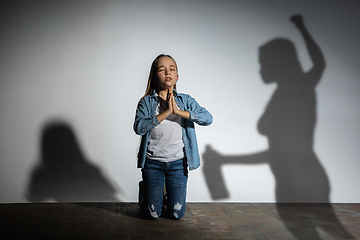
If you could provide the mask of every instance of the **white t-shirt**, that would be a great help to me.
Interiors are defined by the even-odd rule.
[[[151,130],[150,131],[148,141],[147,158],[163,162],[168,162],[178,160],[184,158],[184,146],[182,138],[182,120],[180,116],[172,114]],[[166,101],[161,98],[157,96],[159,102],[156,109],[156,115],[158,115],[166,110]]]

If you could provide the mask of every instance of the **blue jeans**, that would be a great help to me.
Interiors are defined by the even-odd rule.
[[[164,184],[166,184],[167,198],[167,209],[171,216],[176,219],[180,219],[184,216],[185,212],[186,192],[188,176],[187,163],[186,159],[177,160],[172,162],[163,162],[152,160],[146,158],[145,164],[142,170],[142,175],[144,183],[144,199],[140,199],[140,207],[145,216],[151,219],[156,219],[162,214]]]

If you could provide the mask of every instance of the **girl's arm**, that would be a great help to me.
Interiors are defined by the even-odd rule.
[[[213,118],[211,114],[203,107],[198,104],[196,100],[189,95],[184,95],[184,99],[189,118],[187,118],[187,119],[200,125],[207,126],[211,124],[213,120]]]
[[[144,98],[139,104],[136,113],[135,120],[133,126],[135,133],[139,135],[143,135],[150,130],[160,124],[160,121],[158,120],[158,116],[154,115],[151,115],[151,108],[149,100],[149,98]]]
[[[183,111],[177,108],[175,101],[175,99],[173,93],[171,93],[168,99],[168,104],[170,109],[171,108],[172,113],[178,115],[183,118],[188,119],[190,118],[190,113],[187,111]]]
[[[172,111],[172,109],[169,109],[168,107],[168,109],[158,115],[157,116],[159,122],[161,122],[165,119],[170,115],[171,115]]]
[[[180,110],[175,106],[174,114],[181,116],[182,118],[189,119],[190,117],[190,113],[188,111],[184,111]]]

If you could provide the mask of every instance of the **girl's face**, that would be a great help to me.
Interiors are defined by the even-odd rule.
[[[172,58],[168,57],[162,57],[158,59],[157,75],[159,90],[172,89],[178,80],[177,67],[175,62]]]

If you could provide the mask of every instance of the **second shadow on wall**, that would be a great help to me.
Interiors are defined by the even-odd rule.
[[[220,172],[220,166],[226,164],[269,164],[276,181],[276,202],[329,202],[329,194],[330,190],[329,181],[326,173],[313,149],[314,135],[316,120],[316,100],[315,87],[319,80],[308,74],[302,73],[295,52],[295,48],[292,42],[286,39],[274,39],[260,48],[259,53],[261,68],[261,73],[264,83],[277,83],[277,87],[258,122],[257,126],[260,134],[267,136],[269,149],[250,154],[233,156],[222,155],[207,145],[206,151],[203,155],[204,163],[203,169],[206,180],[213,199],[227,198],[229,195],[224,184],[224,180]]]
[[[41,135],[40,144],[41,148],[40,150],[41,154],[38,164],[33,170],[30,179],[28,190],[26,196],[29,201],[36,202],[50,201],[65,202],[77,202],[120,201],[116,198],[117,188],[103,174],[99,167],[89,162],[84,156],[80,147],[75,133],[68,123],[60,121],[51,122],[44,126]]]
[[[237,155],[230,156],[221,154],[208,145],[203,156],[203,170],[206,182],[213,200],[228,198],[229,194],[220,167],[226,164],[268,164],[275,178],[275,194],[279,216],[291,233],[299,239],[303,239],[302,234],[307,233],[311,239],[320,239],[315,227],[321,227],[332,236],[353,238],[341,224],[335,214],[330,203],[330,185],[328,177],[314,150],[314,134],[316,123],[316,95],[315,88],[321,78],[325,65],[325,60],[320,49],[308,32],[303,23],[301,16],[296,16],[291,19],[299,30],[305,41],[313,66],[307,73],[303,71],[299,62],[295,46],[290,40],[280,38],[269,41],[259,48],[259,60],[261,67],[260,73],[264,84],[275,83],[277,87],[258,122],[257,127],[260,134],[266,136],[268,140],[268,148],[251,154]],[[320,206],[327,215],[326,220],[333,224],[332,229],[316,224],[323,216],[310,217],[314,214],[301,208],[298,212],[288,213],[288,205],[280,203],[296,203],[326,203]]]
[[[329,202],[330,187],[328,178],[326,173],[313,149],[314,141],[314,134],[316,123],[316,95],[315,88],[319,82],[325,67],[325,60],[320,49],[308,32],[303,23],[301,15],[291,18],[300,31],[305,41],[313,66],[308,72],[304,72],[301,67],[294,44],[290,40],[282,38],[274,39],[266,43],[259,48],[260,75],[265,84],[276,84],[277,87],[274,92],[257,124],[259,134],[268,137],[268,149],[251,154],[232,156],[223,156],[208,146],[206,151],[203,155],[204,163],[204,174],[207,180],[211,182],[210,173],[214,173],[219,169],[219,165],[232,163],[239,164],[269,164],[276,181],[276,202],[320,202],[325,203]],[[228,194],[224,185],[214,188],[212,183],[207,185],[214,199],[226,197]],[[219,183],[223,182],[221,174],[217,173]]]

